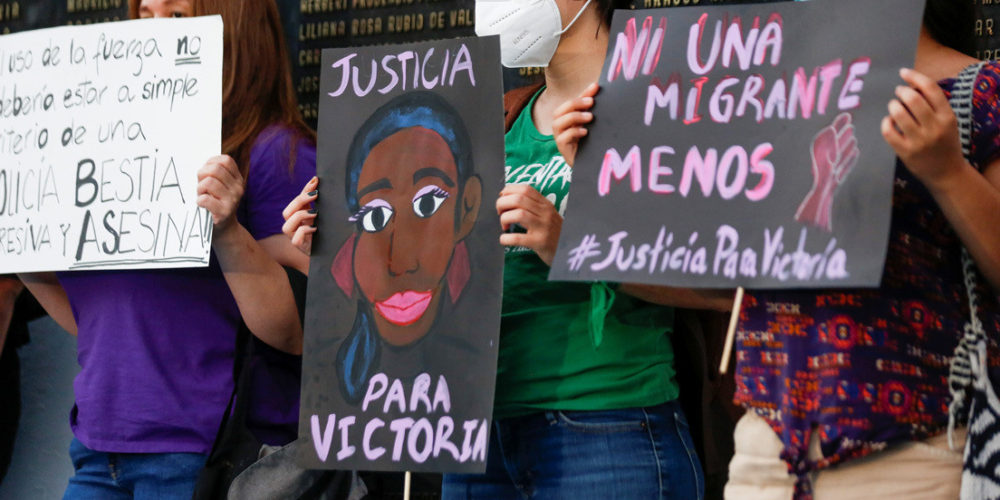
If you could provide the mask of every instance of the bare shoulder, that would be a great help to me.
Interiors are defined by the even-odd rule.
[[[979,62],[979,60],[955,50],[941,46],[939,49],[928,54],[922,60],[918,59],[915,69],[936,81],[939,81],[956,77],[963,69],[972,64]]]

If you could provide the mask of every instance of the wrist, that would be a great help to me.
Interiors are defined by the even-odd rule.
[[[233,219],[228,221],[218,223],[214,225],[212,243],[213,247],[224,247],[238,243],[242,239],[240,234],[246,232],[241,225]]]
[[[958,193],[963,185],[968,185],[966,178],[970,173],[974,173],[975,170],[964,158],[956,160],[953,164],[943,168],[939,174],[929,179],[921,179],[921,181],[931,193],[935,197],[952,195]]]
[[[18,279],[10,278],[0,278],[0,300],[15,300],[16,298],[24,288],[23,284]]]
[[[13,306],[17,301],[18,295],[19,297],[20,290],[15,290],[6,290],[0,291],[0,314],[4,313],[3,309],[9,308]]]
[[[554,259],[554,253],[547,253],[549,252],[543,253],[536,252],[536,254],[539,258],[546,266],[551,267]]]

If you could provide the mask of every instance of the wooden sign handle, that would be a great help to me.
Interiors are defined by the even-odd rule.
[[[727,372],[733,346],[735,339],[735,333],[738,322],[744,291],[744,287],[739,287],[736,291],[735,297],[727,333],[725,340],[723,353],[719,369],[719,374],[726,374]]]

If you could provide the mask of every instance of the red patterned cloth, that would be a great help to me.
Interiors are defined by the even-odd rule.
[[[796,499],[811,498],[806,473],[850,459],[860,457],[902,441],[923,439],[943,432],[948,424],[948,366],[969,315],[961,265],[961,242],[926,188],[897,160],[889,248],[880,289],[854,289],[748,292],[743,302],[737,340],[736,401],[767,420],[786,446],[782,458],[788,462],[790,472],[800,477]],[[974,92],[971,156],[973,166],[980,170],[1000,155],[1000,112],[996,111],[1000,90],[1000,64],[987,63],[977,79]],[[980,317],[989,340],[991,380],[1000,381],[1000,304],[983,277],[979,276]],[[818,462],[807,459],[807,448],[813,432],[818,432],[824,458]],[[954,79],[939,82],[949,95]]]

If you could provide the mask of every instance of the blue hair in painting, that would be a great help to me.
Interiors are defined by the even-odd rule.
[[[349,211],[353,213],[359,209],[358,184],[363,165],[370,152],[377,144],[401,130],[413,127],[422,127],[436,132],[448,145],[455,160],[458,178],[460,200],[466,182],[472,173],[471,141],[460,115],[445,99],[432,92],[416,91],[403,94],[394,98],[376,110],[357,131],[348,150],[346,169],[346,198]],[[337,356],[337,366],[340,373],[339,382],[345,401],[357,405],[363,397],[369,380],[379,363],[380,351],[380,340],[372,316],[373,312],[372,305],[362,298],[358,303],[357,311],[351,331],[339,350]],[[456,228],[461,216],[456,209]]]

